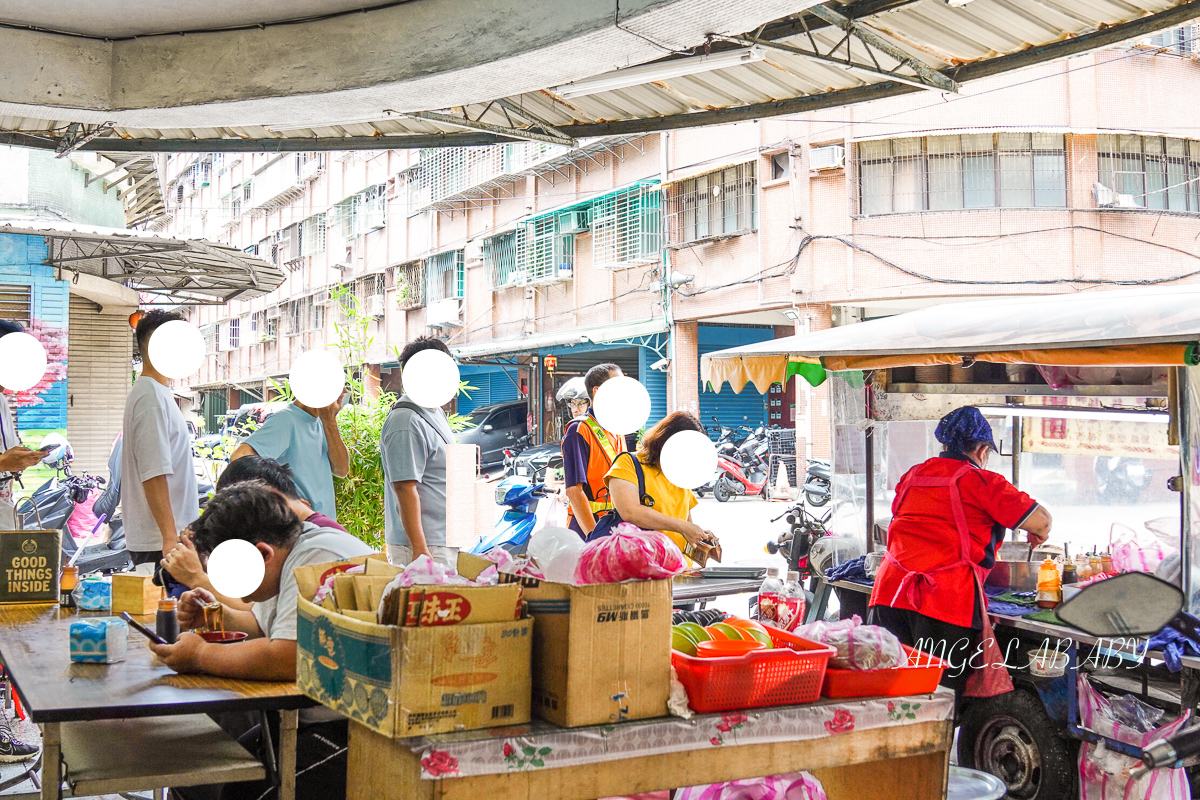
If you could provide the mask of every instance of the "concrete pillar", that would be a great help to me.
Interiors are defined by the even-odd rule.
[[[675,322],[672,332],[674,348],[674,358],[671,368],[671,384],[670,411],[683,410],[699,416],[699,380],[698,327],[695,321]]]

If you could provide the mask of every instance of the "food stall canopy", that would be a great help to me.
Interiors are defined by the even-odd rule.
[[[1099,292],[948,304],[876,320],[722,350],[701,357],[701,378],[716,392],[727,380],[736,393],[752,382],[762,393],[798,373],[815,386],[823,382],[827,371],[883,369],[896,367],[962,363],[965,358],[981,361],[1068,366],[1113,365],[1196,365],[1200,326],[1200,286]]]

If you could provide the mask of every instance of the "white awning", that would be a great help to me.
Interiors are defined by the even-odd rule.
[[[456,358],[465,359],[504,354],[530,353],[544,348],[587,343],[602,344],[667,332],[667,326],[664,319],[659,318],[632,323],[618,324],[589,329],[550,332],[514,339],[500,340],[483,344],[451,345],[451,351]]]
[[[159,295],[184,303],[221,304],[232,300],[263,295],[280,286],[285,276],[278,267],[229,245],[197,239],[171,238],[143,231],[95,226],[32,217],[0,219],[0,233],[45,237],[49,251],[47,263],[66,273],[87,274],[125,285],[136,291]]]

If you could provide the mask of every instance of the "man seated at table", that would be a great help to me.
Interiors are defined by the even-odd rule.
[[[309,503],[302,499],[291,469],[278,461],[250,454],[232,462],[225,468],[216,484],[215,491],[219,493],[231,486],[250,481],[260,481],[284,497],[289,507],[302,522],[310,522],[320,528],[330,528],[345,532],[344,528],[335,521],[315,511]],[[204,588],[223,603],[233,608],[248,609],[251,605],[235,598],[228,598],[215,591],[193,543],[190,529],[181,536],[178,544],[161,562],[176,580],[190,588]]]
[[[195,634],[183,633],[176,644],[149,646],[170,667],[180,673],[202,672],[227,678],[294,682],[296,675],[297,603],[298,591],[294,570],[302,566],[369,554],[373,551],[361,541],[342,531],[300,521],[281,494],[259,481],[250,481],[228,487],[212,497],[203,516],[192,525],[193,541],[203,560],[221,543],[233,539],[244,539],[254,544],[265,561],[265,577],[257,590],[242,599],[253,604],[249,611],[224,607],[225,629],[247,632],[249,639],[233,646],[208,643]],[[299,711],[296,799],[301,800],[326,800],[345,797],[347,721],[333,710],[321,707]],[[206,589],[193,589],[182,596],[178,614],[181,631],[203,626],[202,604],[216,601]],[[268,782],[226,783],[220,795],[223,800],[271,800],[276,792]],[[271,741],[280,741],[275,731]],[[243,736],[243,743],[255,749]]]

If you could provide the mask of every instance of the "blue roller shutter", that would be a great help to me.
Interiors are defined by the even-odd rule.
[[[517,369],[483,365],[464,365],[460,367],[460,377],[476,388],[469,391],[470,397],[459,395],[457,405],[457,413],[466,415],[478,408],[503,402],[519,399],[518,380]]]
[[[731,427],[745,425],[752,428],[766,423],[766,395],[758,392],[752,384],[748,384],[739,395],[734,393],[726,383],[719,394],[705,389],[702,384],[699,402],[702,423],[707,427],[713,424],[712,417],[716,417],[720,424]],[[722,349],[774,339],[774,329],[768,326],[713,325],[699,324],[698,329],[698,351],[701,356]]]

